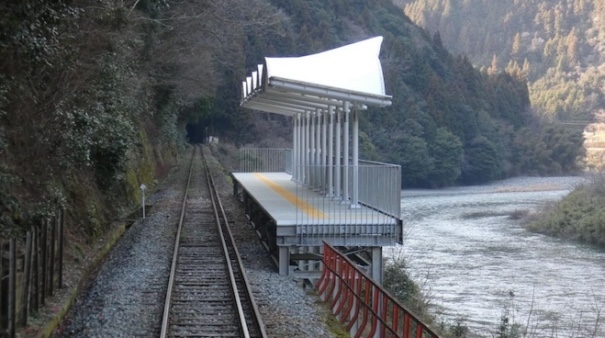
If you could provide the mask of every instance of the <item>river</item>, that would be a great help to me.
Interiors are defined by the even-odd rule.
[[[583,180],[577,177],[527,178],[505,180],[482,186],[460,187],[437,190],[404,190],[402,201],[405,237],[403,246],[386,251],[386,255],[404,255],[408,272],[422,287],[432,304],[432,309],[441,318],[451,323],[461,318],[472,331],[489,338],[495,333],[505,309],[510,319],[525,326],[529,322],[528,337],[593,337],[596,323],[598,329],[595,337],[605,337],[605,250],[529,232],[511,214],[518,212],[533,212],[546,203],[559,200]]]

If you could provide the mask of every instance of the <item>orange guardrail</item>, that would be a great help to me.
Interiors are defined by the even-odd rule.
[[[389,338],[393,337],[408,338],[440,338],[438,334],[400,303],[347,257],[324,241],[323,266],[322,275],[316,285],[317,290],[323,300],[328,303],[332,312],[343,324],[352,337],[374,337]]]

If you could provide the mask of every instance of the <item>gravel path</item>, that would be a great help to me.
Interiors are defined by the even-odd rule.
[[[62,325],[55,333],[53,337],[152,337],[158,335],[176,226],[188,167],[189,156],[184,156],[179,166],[148,201],[153,207],[146,219],[135,222],[118,243],[86,290],[79,298]],[[209,157],[209,161],[215,170],[215,179],[220,188],[224,206],[232,223],[232,228],[269,335],[273,337],[333,337],[326,326],[327,310],[314,295],[304,290],[299,282],[290,277],[279,276],[269,256],[260,243],[255,233],[245,218],[241,204],[231,195],[232,187],[222,169],[213,158]]]

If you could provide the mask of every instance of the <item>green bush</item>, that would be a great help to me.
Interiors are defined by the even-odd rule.
[[[539,214],[529,221],[527,226],[530,230],[597,245],[605,246],[605,177],[602,173],[593,177],[588,184],[580,186],[575,189],[558,203],[544,207]]]

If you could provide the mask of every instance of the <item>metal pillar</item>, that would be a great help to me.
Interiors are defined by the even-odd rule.
[[[316,137],[315,143],[316,147],[315,148],[315,174],[316,178],[315,183],[315,187],[319,192],[322,188],[323,182],[322,178],[321,171],[320,155],[323,150],[321,148],[321,109],[317,109],[316,114],[316,128],[315,139]]]
[[[327,190],[326,183],[327,182],[326,175],[329,170],[326,170],[327,160],[327,130],[328,114],[324,111],[322,111],[322,122],[321,145],[321,165],[322,187],[322,191],[327,194]]]
[[[316,118],[317,112],[310,112],[310,131],[309,138],[310,136],[309,161],[309,168],[310,176],[309,185],[310,189],[314,189],[316,185],[315,166],[316,165],[315,160],[316,145],[315,144],[316,122]]]
[[[289,275],[289,268],[290,254],[289,247],[285,246],[280,246],[279,249],[279,263],[278,261],[279,269],[279,274],[283,276]]]
[[[297,166],[298,134],[297,136],[298,128],[298,120],[296,115],[294,115],[293,117],[292,115],[293,124],[293,128],[292,155],[292,180],[295,181],[297,180],[297,170],[298,164]]]
[[[337,199],[341,198],[341,138],[341,116],[340,109],[337,109],[335,117],[336,117],[336,134],[335,157],[335,172],[334,183],[335,187],[334,192],[334,198]]]
[[[359,135],[358,131],[359,127],[359,110],[354,108],[353,113],[353,123],[352,130],[353,134],[352,138],[353,144],[352,148],[353,156],[352,162],[353,172],[353,190],[352,195],[351,208],[359,208],[358,200],[359,196]]]
[[[350,107],[350,102],[346,101],[344,103],[344,142],[343,171],[343,193],[342,204],[349,203],[349,153],[350,149],[349,144],[349,129]]]
[[[303,165],[304,177],[304,184],[308,186],[310,179],[309,170],[310,156],[309,151],[310,147],[309,143],[310,127],[310,112],[307,111],[305,114],[305,120],[304,143],[303,149],[304,153],[304,161]]]
[[[327,163],[328,169],[328,182],[327,187],[328,185],[327,197],[334,197],[334,186],[333,181],[334,169],[333,165],[334,153],[333,140],[334,142],[334,106],[329,106],[328,116],[329,120],[328,149]]]
[[[304,145],[304,134],[303,129],[304,121],[302,113],[298,113],[298,166],[297,171],[298,169],[297,181],[303,183],[304,175],[302,166],[304,162],[304,151],[303,153]]]

